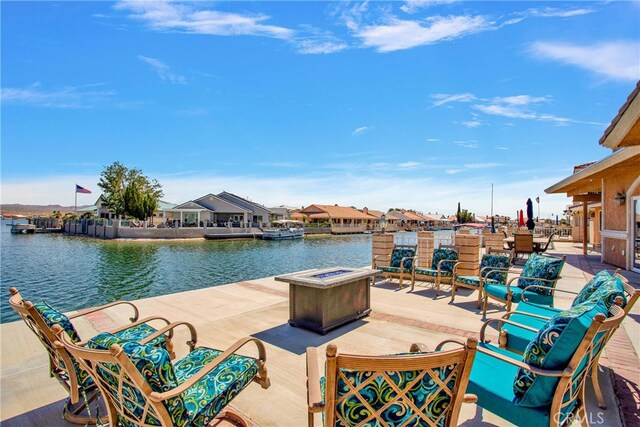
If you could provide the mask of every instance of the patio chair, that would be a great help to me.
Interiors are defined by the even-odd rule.
[[[83,310],[71,315],[67,316],[56,310],[45,302],[38,302],[34,304],[29,301],[24,300],[16,288],[10,288],[10,296],[9,303],[40,341],[48,353],[50,376],[56,378],[69,394],[63,409],[63,416],[67,421],[77,424],[95,424],[97,420],[90,412],[89,405],[95,400],[98,395],[95,385],[86,371],[80,368],[75,359],[63,348],[56,348],[53,344],[56,338],[52,329],[56,324],[60,324],[70,339],[76,342],[80,341],[80,337],[71,321],[118,305],[129,305],[133,310],[133,315],[130,319],[131,323],[110,331],[117,337],[130,340],[140,340],[158,331],[147,323],[156,320],[169,325],[169,320],[159,317],[148,317],[138,321],[138,308],[129,301],[121,301]],[[174,354],[171,339],[173,332],[166,335],[158,336],[150,344],[166,349],[172,356]]]
[[[379,261],[378,255],[373,258],[373,269],[377,269],[382,271],[385,278],[399,278],[399,287],[402,288],[404,278],[410,279],[411,276],[416,256],[417,245],[394,245],[389,257],[390,263],[388,266],[378,265]],[[375,286],[376,278],[374,275],[372,282]]]
[[[482,296],[485,283],[495,283],[506,284],[507,274],[510,267],[511,259],[511,251],[495,250],[491,250],[483,255],[480,263],[478,276],[459,275],[458,270],[461,266],[477,264],[470,262],[457,262],[454,267],[453,271],[451,303],[454,303],[455,295],[458,287],[460,287],[474,290],[478,290],[477,308],[481,307]]]
[[[258,383],[265,389],[271,385],[266,368],[266,351],[262,341],[249,337],[241,339],[224,351],[203,347],[196,347],[197,337],[195,329],[187,322],[175,322],[139,342],[121,340],[109,333],[100,334],[85,343],[75,343],[65,334],[60,326],[53,327],[59,340],[55,342],[57,348],[65,348],[93,378],[106,402],[110,426],[183,426],[198,427],[207,425],[215,418],[222,415],[224,409],[236,395],[254,381]],[[168,352],[162,348],[147,345],[150,341],[178,326],[186,326],[192,335],[188,342],[189,354],[172,364]],[[255,358],[237,354],[237,351],[250,343],[254,344],[259,355]],[[231,412],[224,413],[226,418],[244,425],[242,418]]]
[[[423,345],[413,343],[409,353],[379,356],[338,354],[336,344],[328,344],[326,351],[325,378],[320,379],[319,373],[316,348],[307,348],[307,376],[308,426],[314,426],[314,413],[323,412],[324,426],[402,426],[409,425],[456,426],[460,408],[463,402],[475,402],[475,396],[464,395],[477,344],[476,338],[470,338],[464,343],[450,340],[442,342],[434,352],[426,352]],[[443,346],[453,342],[462,347],[454,350],[442,350]]]
[[[534,251],[537,253],[542,253],[546,252],[549,248],[549,247],[553,245],[553,240],[555,233],[556,232],[552,232],[549,237],[548,240],[544,246],[534,247]]]
[[[529,255],[534,253],[533,239],[533,235],[528,233],[518,233],[514,235],[514,256],[516,260],[519,255]]]
[[[423,268],[414,266],[411,278],[411,291],[414,290],[416,280],[433,283],[436,290],[436,296],[439,296],[440,285],[443,283],[451,283],[454,267],[458,259],[458,249],[454,246],[449,246],[443,245],[439,248],[434,250],[430,268]]]
[[[562,310],[522,301],[513,312],[509,312],[501,317],[510,323],[501,324],[499,330],[499,346],[513,352],[520,354],[524,352],[528,343],[550,318],[558,314]],[[619,269],[613,276],[604,270],[597,274],[588,282],[579,293],[561,290],[555,292],[564,292],[577,295],[572,304],[572,308],[590,298],[600,299],[609,307],[614,303],[621,307],[626,317],[640,296],[640,291],[632,287],[623,276],[619,275]],[[591,374],[595,392],[600,408],[607,409],[599,383],[597,359],[593,366]]]
[[[506,310],[510,312],[513,301],[517,303],[525,299],[535,303],[542,304],[553,307],[555,287],[560,278],[560,274],[565,262],[566,256],[557,257],[532,253],[523,267],[519,276],[509,279],[506,284],[496,283],[485,283],[483,289],[483,317],[485,317],[489,298],[506,304]],[[514,281],[518,284],[515,286],[512,285]]]
[[[546,323],[529,343],[523,355],[518,355],[496,347],[486,342],[484,335],[485,329],[490,322],[507,323],[506,319],[492,319],[486,322],[481,330],[481,340],[479,344],[467,391],[478,396],[477,405],[516,425],[559,426],[579,418],[582,426],[589,426],[585,404],[585,380],[612,333],[618,328],[624,317],[622,309],[614,304],[610,309],[608,318],[605,304],[596,300],[590,300],[569,310],[563,311]]]

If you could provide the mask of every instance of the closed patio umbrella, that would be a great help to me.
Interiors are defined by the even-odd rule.
[[[535,228],[535,223],[533,219],[533,205],[531,199],[529,198],[526,203],[527,205],[527,220],[526,224],[527,228],[531,231]]]
[[[524,227],[525,224],[524,219],[523,210],[520,210],[519,215],[518,226],[520,227]]]

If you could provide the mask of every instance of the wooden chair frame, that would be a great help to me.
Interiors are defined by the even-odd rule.
[[[247,344],[251,343],[255,344],[258,354],[257,360],[259,371],[253,381],[259,383],[263,389],[269,388],[270,384],[266,368],[266,350],[263,343],[258,339],[250,337],[240,339],[185,382],[171,390],[162,393],[154,392],[145,379],[118,344],[112,344],[109,350],[97,350],[85,348],[86,342],[78,343],[73,343],[59,326],[55,325],[54,330],[58,339],[55,343],[56,348],[64,348],[75,357],[78,362],[91,376],[103,395],[107,405],[109,424],[113,426],[118,426],[118,416],[136,425],[144,427],[152,427],[144,422],[148,415],[153,415],[159,420],[162,426],[173,426],[173,422],[164,404],[169,399],[179,396],[210,373],[223,362]],[[124,408],[125,399],[134,404],[138,405],[120,391],[125,384],[137,389],[141,394],[145,402],[140,419],[135,419],[125,414]],[[144,344],[180,326],[188,327],[191,339],[186,342],[190,352],[196,348],[197,336],[195,328],[187,322],[174,322],[139,342]],[[117,378],[118,390],[109,384],[97,373],[97,369],[102,369],[108,371]],[[244,420],[233,413],[224,411],[217,416],[227,417],[242,425],[246,425]],[[115,372],[110,366],[119,366],[119,372]]]
[[[414,266],[417,258],[417,245],[404,245],[394,244],[393,248],[388,257],[390,263],[394,250],[400,248],[413,249],[415,255],[412,257],[405,257],[401,259],[400,268],[399,266],[400,271],[398,273],[390,272],[382,272],[383,276],[388,279],[393,278],[398,278],[399,282],[399,287],[402,288],[403,284],[403,279],[407,279],[411,278],[413,269],[413,267],[411,271],[405,270],[404,266],[405,260],[409,259],[413,259],[412,266]],[[375,269],[379,266],[378,261],[381,255],[377,255],[373,257],[373,262],[372,269],[376,270]],[[373,276],[372,281],[372,285],[375,285],[376,281],[376,276]]]
[[[456,260],[440,260],[435,268],[432,264],[429,268],[437,270],[437,276],[423,275],[415,272],[416,268],[415,262],[411,277],[411,291],[414,290],[416,280],[429,283],[433,283],[436,290],[436,296],[439,296],[440,288],[441,284],[452,284],[452,280],[453,276],[443,276],[441,272],[442,264],[446,262],[459,262]],[[454,245],[440,245],[439,249],[450,249],[456,251],[459,255],[460,248]],[[455,271],[455,264],[454,269]]]
[[[10,305],[18,314],[43,345],[47,352],[49,360],[49,376],[56,378],[70,395],[63,409],[63,416],[65,420],[75,424],[96,424],[97,419],[89,414],[86,416],[80,415],[98,395],[95,384],[83,389],[80,387],[75,369],[66,367],[73,367],[73,358],[65,348],[59,348],[54,345],[57,338],[53,330],[47,324],[31,302],[23,299],[18,290],[13,287],[9,289],[11,296],[9,300]],[[132,303],[128,301],[118,301],[111,303],[78,311],[79,312],[66,316],[71,320],[78,318],[119,305],[129,305],[133,310],[133,316],[129,319],[132,323],[107,331],[114,334],[135,326],[157,320],[168,325],[170,322],[166,319],[158,316],[148,317],[138,320],[139,314],[138,308]],[[171,339],[173,335],[172,330],[165,338],[169,354],[174,356]]]
[[[593,371],[593,367],[599,359],[601,353],[610,338],[620,325],[625,316],[624,312],[618,305],[614,305],[609,309],[610,317],[606,318],[602,313],[597,314],[571,359],[564,370],[545,370],[511,358],[483,347],[478,347],[478,351],[504,362],[543,376],[561,377],[555,391],[550,408],[550,427],[560,427],[559,420],[554,414],[559,414],[561,409],[571,404],[577,399],[577,403],[573,413],[580,419],[582,427],[589,427],[585,404],[585,387],[587,374]],[[495,322],[499,323],[499,329],[504,324],[512,324],[516,323],[505,319],[494,319],[486,320],[481,328],[480,333],[480,342],[491,342],[485,338],[485,330],[489,324]],[[586,358],[586,367],[581,371],[576,373],[581,363]],[[568,392],[570,397],[563,403],[564,397]],[[604,333],[595,341],[596,334]]]
[[[483,318],[486,318],[486,312],[489,298],[502,303],[506,304],[506,310],[507,312],[511,311],[512,301],[512,294],[510,290],[512,282],[520,280],[522,276],[516,276],[508,280],[506,284],[507,292],[507,299],[505,300],[489,294],[483,289],[483,305],[482,310]],[[552,299],[555,295],[557,282],[562,278],[559,274],[555,279],[529,278],[522,278],[524,280],[532,280],[541,281],[549,284],[549,286],[535,285],[525,287],[528,288],[539,288],[550,289]],[[561,257],[564,263],[566,260],[566,254]]]
[[[534,253],[533,240],[533,235],[528,233],[516,233],[514,236],[514,250],[513,248],[515,258],[517,258],[519,254],[525,254],[529,255]]]
[[[452,290],[450,303],[454,303],[455,295],[458,287],[460,287],[478,291],[477,308],[480,308],[482,303],[484,284],[484,278],[493,272],[497,272],[501,271],[508,272],[510,268],[498,268],[489,266],[482,268],[479,272],[479,287],[456,281],[457,271],[459,265],[474,265],[477,263],[469,262],[458,262],[454,267],[452,279]],[[510,265],[513,258],[513,250],[495,249],[492,248],[487,251],[487,254],[500,254],[509,256],[509,263]]]
[[[620,297],[616,298],[615,303],[622,308],[624,314],[623,320],[640,297],[640,289],[636,289],[630,285],[624,276],[619,274],[620,269],[617,269],[613,277],[619,277],[622,281],[625,292],[627,295],[627,303],[623,308],[622,305],[623,301]],[[606,410],[606,403],[600,386],[598,373],[599,359],[599,354],[592,367],[591,376],[599,407]],[[510,321],[507,323],[537,333],[536,329],[510,320],[510,317],[515,314],[547,321],[551,318],[531,313],[513,311],[509,311],[502,316],[502,319]],[[500,323],[498,331],[499,333],[499,346],[513,352],[520,353],[514,349],[508,347],[508,329],[504,329]],[[577,292],[562,290],[558,289],[557,292],[562,292],[570,294],[577,295]],[[613,331],[609,336],[609,338],[613,335]]]
[[[307,366],[307,381],[308,423],[309,427],[314,427],[314,413],[324,412],[324,426],[334,426],[339,416],[336,412],[336,389],[339,376],[343,376],[342,370],[374,371],[371,380],[381,375],[386,379],[389,372],[421,370],[423,374],[412,381],[405,389],[401,390],[390,381],[396,393],[394,400],[376,412],[365,400],[359,399],[372,414],[369,419],[358,425],[385,425],[385,421],[380,415],[391,403],[401,399],[407,404],[412,399],[403,399],[414,384],[429,374],[434,381],[441,385],[438,391],[443,390],[452,397],[450,404],[435,422],[423,415],[422,409],[409,404],[414,413],[419,416],[424,425],[435,426],[443,417],[447,417],[445,426],[456,426],[460,408],[463,402],[474,403],[477,397],[465,393],[477,345],[476,338],[469,338],[465,343],[453,340],[447,340],[440,343],[434,352],[417,355],[366,356],[360,355],[338,354],[336,344],[328,344],[326,351],[326,380],[324,400],[320,387],[320,378],[318,366],[317,350],[311,347],[307,348],[306,356]],[[456,368],[445,381],[431,375],[432,369],[457,363]],[[367,381],[357,386],[352,386],[350,392],[339,399],[341,401],[351,396],[358,396],[359,390],[371,381]],[[428,351],[423,344],[413,344],[410,349],[411,353]],[[440,351],[445,344],[454,343],[463,347],[455,350]],[[458,377],[453,389],[448,389],[446,385],[455,373]],[[346,425],[350,424],[341,418],[341,422]]]

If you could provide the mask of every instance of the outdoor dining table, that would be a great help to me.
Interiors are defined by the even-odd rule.
[[[548,238],[540,237],[534,237],[533,240],[533,246],[534,252],[540,252],[542,247],[547,244]],[[509,249],[513,249],[515,241],[515,238],[512,236],[504,239],[504,242],[508,245]]]

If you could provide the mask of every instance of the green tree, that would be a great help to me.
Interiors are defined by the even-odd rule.
[[[112,211],[118,216],[121,216],[125,214],[124,200],[124,194],[128,172],[127,168],[119,162],[116,161],[112,164],[103,170],[98,186],[102,189],[102,197],[103,205]]]
[[[458,222],[462,224],[464,223],[468,223],[473,222],[474,215],[466,209],[462,209],[458,215]]]

